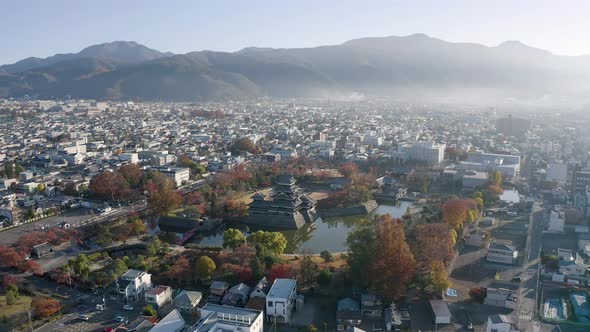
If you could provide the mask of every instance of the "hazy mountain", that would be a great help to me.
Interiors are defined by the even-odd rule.
[[[155,100],[214,100],[251,98],[259,96],[344,98],[353,95],[374,95],[421,101],[434,100],[446,102],[463,101],[484,103],[523,100],[532,103],[570,103],[587,102],[590,89],[590,56],[571,57],[560,56],[513,41],[506,42],[494,47],[465,43],[451,43],[421,34],[403,37],[361,38],[338,45],[293,49],[247,48],[235,53],[213,52],[195,52],[182,55],[170,56],[157,52],[118,52],[118,47],[99,45],[86,49],[93,62],[63,61],[15,73],[4,68],[10,75],[0,75],[0,96],[17,96],[25,94],[49,97],[133,98]]]
[[[171,53],[163,53],[134,42],[124,41],[117,41],[109,43],[105,43],[91,46],[84,49],[78,53],[58,54],[45,58],[41,58],[31,57],[12,64],[0,66],[0,71],[4,71],[10,73],[17,73],[37,68],[46,67],[63,61],[87,58],[104,58],[115,63],[126,64],[140,63],[146,61],[153,60],[174,55]]]

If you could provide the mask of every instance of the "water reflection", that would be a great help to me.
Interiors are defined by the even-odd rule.
[[[318,218],[314,224],[308,224],[298,230],[283,230],[281,231],[289,241],[285,253],[298,253],[307,248],[316,254],[324,250],[332,252],[342,252],[346,251],[346,238],[356,223],[369,218],[376,214],[384,215],[388,213],[394,217],[401,218],[412,205],[410,202],[401,202],[397,205],[380,205],[371,215],[365,216],[360,216],[338,217],[324,219]],[[196,242],[204,246],[221,246],[223,242],[223,229],[215,233],[197,240]],[[247,234],[261,229],[260,227],[252,226],[246,226],[242,224],[228,224],[227,228],[239,228]]]

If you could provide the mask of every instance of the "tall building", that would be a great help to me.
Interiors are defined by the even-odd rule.
[[[434,164],[440,164],[444,159],[444,154],[446,146],[445,144],[437,144],[433,142],[416,142],[414,143],[409,143],[403,144],[398,147],[398,151],[403,155],[406,160],[422,162],[433,165]]]
[[[316,213],[315,208],[316,202],[307,195],[302,189],[297,186],[294,178],[289,175],[282,175],[277,181],[269,197],[261,193],[254,195],[253,200],[249,207],[249,215],[245,222],[249,223],[266,226],[290,229],[298,229],[306,223],[311,223],[315,221],[316,217]]]
[[[512,114],[507,117],[497,119],[496,123],[496,127],[497,131],[507,136],[522,136],[531,128],[531,124],[530,120],[519,118],[512,117]]]

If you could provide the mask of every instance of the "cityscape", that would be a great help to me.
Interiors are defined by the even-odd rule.
[[[341,331],[474,331],[497,332],[590,331],[590,141],[589,56],[558,55],[511,40],[495,46],[449,42],[419,33],[403,36],[350,38],[346,43],[300,47],[294,33],[293,48],[259,46],[233,51],[164,52],[130,41],[86,43],[82,51],[5,61],[0,67],[0,331],[194,332]],[[24,33],[7,41],[7,60],[22,54],[17,46]],[[187,11],[216,12],[208,6],[182,4]],[[262,31],[245,26],[244,34],[266,36]],[[379,19],[378,8],[372,7],[363,16]],[[88,19],[83,36],[93,33],[93,19]],[[244,12],[265,8],[242,4]],[[85,12],[76,5],[67,16]],[[137,16],[150,17],[144,7]],[[132,37],[130,30],[114,32]]]

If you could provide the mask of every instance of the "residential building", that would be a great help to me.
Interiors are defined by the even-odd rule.
[[[242,283],[240,283],[230,288],[223,298],[221,304],[225,305],[236,306],[243,306],[247,303],[249,296],[250,291],[250,287]]]
[[[190,332],[216,332],[220,331],[227,332],[264,332],[264,326],[263,311],[222,305],[219,305],[207,303],[204,307],[200,309],[200,320],[194,326],[189,329]]]
[[[150,305],[157,310],[167,303],[172,302],[172,287],[159,285],[150,289],[145,292],[145,300],[146,304]]]
[[[153,327],[148,332],[182,332],[186,331],[185,321],[178,310],[174,309]]]
[[[514,246],[506,244],[491,243],[488,248],[486,258],[487,261],[492,262],[508,264],[514,264],[518,256],[518,252]]]
[[[219,281],[213,281],[210,286],[210,294],[207,299],[208,304],[209,303],[216,304],[220,304],[229,287],[229,284],[225,282]]]
[[[352,298],[347,297],[338,301],[337,304],[336,318],[337,320],[337,329],[340,331],[352,327],[357,327],[361,325],[362,316],[360,303]]]
[[[271,287],[270,283],[266,277],[262,277],[259,281],[253,288],[250,294],[250,298],[266,298],[267,295]]]
[[[53,251],[52,247],[49,243],[45,242],[40,244],[39,244],[32,247],[31,252],[31,256],[35,258],[40,258],[47,255]]]
[[[432,165],[436,164],[440,164],[444,159],[445,144],[437,144],[433,142],[416,142],[414,143],[409,143],[403,144],[398,147],[398,151],[403,155],[405,160],[421,162]]]
[[[497,314],[489,316],[487,321],[486,328],[486,332],[519,332],[513,320],[509,316]]]
[[[569,278],[582,278],[587,277],[590,271],[585,263],[583,259],[580,255],[576,253],[573,260],[559,260],[559,273],[565,275]]]
[[[381,297],[371,294],[361,294],[361,310],[363,316],[374,317],[382,317],[383,305]]]
[[[196,309],[198,305],[202,299],[202,293],[200,292],[183,290],[173,299],[174,307],[182,312],[191,312]]]
[[[142,293],[152,288],[151,278],[151,274],[144,271],[132,269],[124,273],[116,282],[117,288],[118,293],[124,296],[125,301],[133,300],[137,299]]]
[[[292,315],[295,309],[297,293],[297,281],[293,279],[288,279],[276,278],[266,298],[266,312],[267,320],[279,323],[290,323]]]

